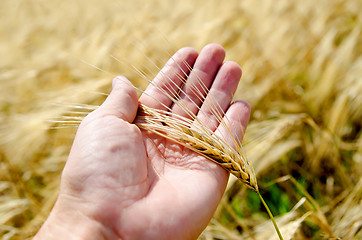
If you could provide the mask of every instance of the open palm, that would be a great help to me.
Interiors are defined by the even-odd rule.
[[[69,209],[75,209],[88,218],[93,220],[106,229],[104,235],[125,239],[195,239],[203,230],[210,220],[225,189],[229,174],[219,166],[188,149],[174,142],[149,132],[139,129],[133,122],[137,112],[138,103],[135,91],[129,82],[122,77],[113,81],[113,90],[103,105],[85,118],[79,128],[62,176],[58,205],[65,206]],[[224,129],[218,125],[218,120],[202,103],[192,90],[192,86],[205,87],[209,90],[205,101],[216,101],[225,112],[228,118],[228,128],[232,130],[235,138],[241,139],[250,114],[249,106],[245,102],[237,101],[230,105],[231,100],[241,75],[241,68],[234,62],[223,62],[225,55],[224,48],[214,43],[205,47],[198,56],[196,51],[191,48],[183,48],[174,55],[140,98],[139,102],[149,107],[160,109],[170,108],[172,112],[185,117],[188,116],[181,106],[187,106],[200,120],[205,126],[222,135]],[[178,99],[183,104],[174,104],[167,95],[167,92],[172,93],[179,85],[183,88]],[[181,83],[180,76],[189,76],[186,84]],[[196,84],[201,78],[202,86]],[[193,67],[191,74],[188,65]]]

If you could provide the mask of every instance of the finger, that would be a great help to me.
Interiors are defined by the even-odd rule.
[[[132,123],[137,113],[138,103],[137,94],[135,89],[130,81],[126,78],[122,76],[119,76],[113,79],[112,87],[112,91],[104,102],[96,111],[98,114],[107,115],[113,115],[126,121]]]
[[[226,141],[226,143],[235,148],[236,147],[240,146],[247,126],[250,116],[250,105],[245,101],[239,100],[231,104],[226,113],[221,124],[214,133]]]
[[[185,85],[184,85],[180,94],[180,98],[172,107],[172,112],[181,116],[188,118],[192,118],[198,111],[201,104],[202,103],[207,92],[212,83],[219,68],[221,66],[225,56],[225,51],[221,45],[215,44],[209,44],[203,48],[199,56],[196,61],[194,66]]]
[[[207,127],[213,131],[217,128],[223,117],[225,112],[229,106],[238,85],[242,72],[240,67],[237,63],[233,62],[225,62],[222,66],[218,72],[205,100],[198,114],[198,118],[203,126]]]
[[[172,99],[176,97],[182,86],[182,85],[190,71],[190,69],[194,64],[198,54],[193,48],[187,47],[181,49],[176,53],[172,56],[166,64],[147,88],[141,96],[139,102],[149,107],[158,109],[167,110],[171,105],[173,101]]]

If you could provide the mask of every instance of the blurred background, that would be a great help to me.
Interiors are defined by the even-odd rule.
[[[208,43],[214,42],[224,45],[228,59],[238,62],[243,67],[243,76],[235,97],[248,100],[252,107],[252,116],[244,143],[246,152],[256,171],[261,192],[277,219],[285,239],[362,239],[362,31],[362,2],[358,0],[294,0],[232,0],[136,1],[54,0],[1,0],[0,5],[0,236],[4,239],[30,239],[37,231],[49,213],[57,196],[61,172],[65,162],[79,121],[93,106],[101,103],[110,89],[112,77],[123,74],[142,90],[148,82],[139,76],[133,66],[151,79],[174,52],[181,47],[190,46],[198,50]],[[199,239],[276,239],[276,234],[257,195],[232,178],[212,221]]]

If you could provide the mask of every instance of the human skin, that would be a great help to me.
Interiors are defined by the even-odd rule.
[[[217,118],[193,94],[192,87],[200,78],[209,90],[206,101],[215,100],[225,112],[228,119],[227,124],[235,139],[242,139],[250,114],[250,107],[245,101],[236,101],[231,104],[232,97],[241,76],[241,67],[234,62],[224,62],[225,52],[219,44],[209,44],[203,48],[199,55],[193,48],[181,48],[170,60],[138,101],[136,92],[131,83],[123,77],[114,78],[112,92],[102,105],[83,120],[79,127],[70,153],[62,174],[60,192],[52,211],[34,239],[181,239],[196,239],[208,224],[224,192],[229,175],[226,170],[196,153],[172,141],[140,129],[133,123],[139,103],[155,108],[162,109],[169,106],[172,112],[180,115],[187,116],[181,107],[173,102],[159,88],[167,89],[172,81],[181,86],[182,82],[177,78],[177,74],[189,76],[183,88],[203,111],[199,111],[181,92],[179,100],[190,107],[204,125],[222,136],[227,136],[228,130],[218,124]],[[185,62],[194,67],[190,74]],[[230,137],[225,139],[230,145],[235,144]]]

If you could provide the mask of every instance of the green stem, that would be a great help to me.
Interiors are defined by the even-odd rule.
[[[283,240],[283,238],[280,231],[274,218],[268,206],[262,197],[259,191],[256,191],[265,208],[267,211],[267,212],[270,217],[275,228],[277,233],[280,240]]]

